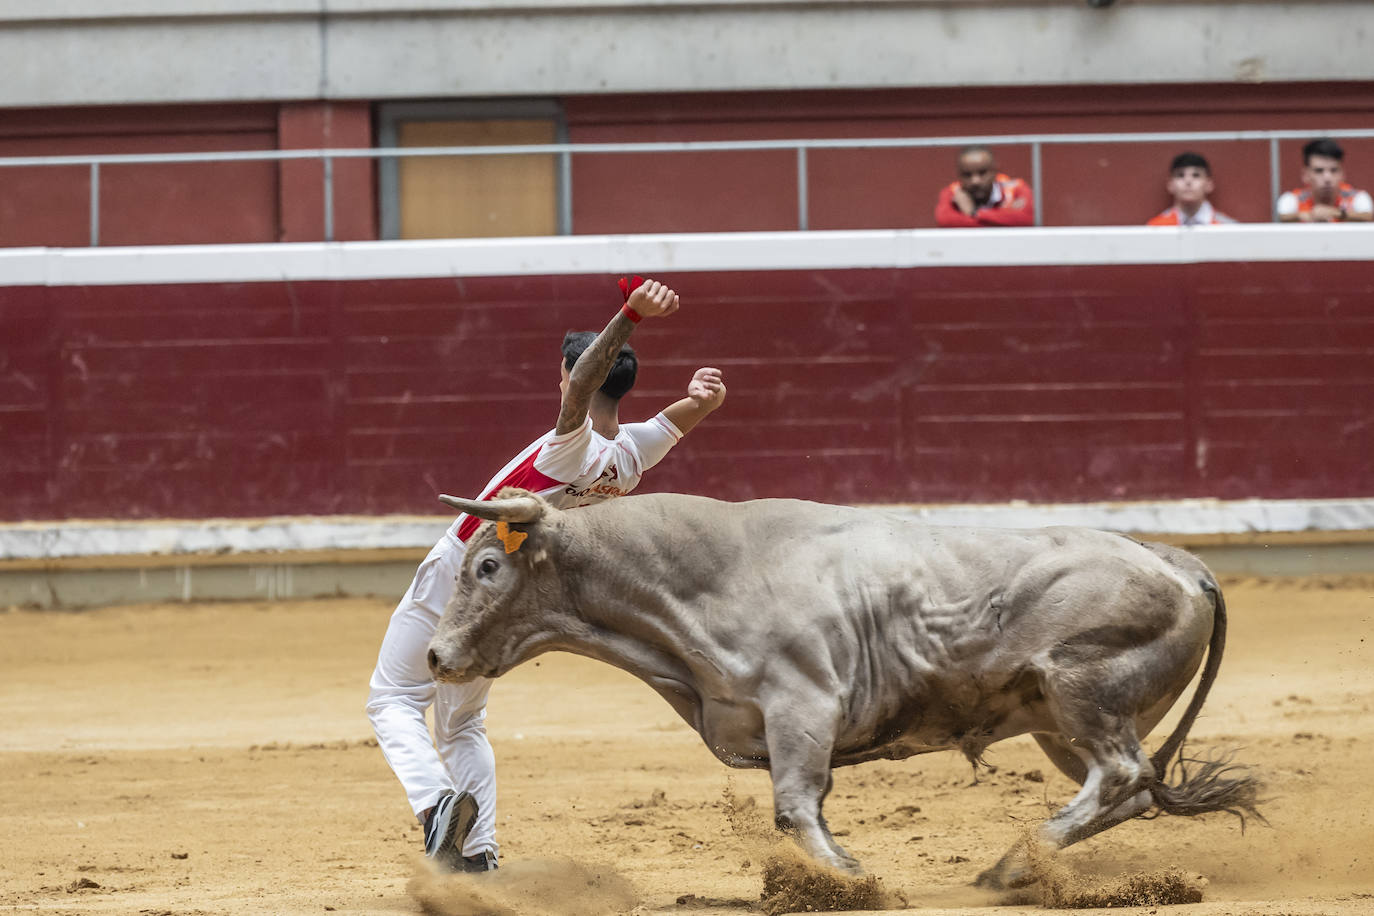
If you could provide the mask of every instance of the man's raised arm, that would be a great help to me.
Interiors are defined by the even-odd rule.
[[[667,317],[679,308],[679,298],[673,290],[655,280],[646,280],[630,294],[625,304],[578,359],[570,373],[569,382],[564,393],[554,434],[562,435],[580,428],[585,421],[592,396],[605,381],[614,365],[621,348],[627,341],[639,319],[649,317]]]
[[[717,368],[704,367],[696,371],[687,389],[687,396],[665,408],[663,413],[682,434],[686,434],[708,415],[723,404],[726,392],[721,371]]]

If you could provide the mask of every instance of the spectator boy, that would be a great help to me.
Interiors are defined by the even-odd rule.
[[[1277,220],[1285,222],[1369,221],[1374,218],[1374,202],[1368,192],[1355,188],[1344,180],[1343,158],[1345,152],[1335,141],[1323,138],[1311,141],[1303,147],[1303,179],[1305,187],[1286,192],[1279,197],[1276,206]]]
[[[1171,161],[1166,189],[1173,199],[1173,205],[1147,221],[1148,226],[1201,226],[1235,223],[1234,219],[1216,210],[1207,199],[1215,188],[1209,163],[1202,155],[1194,152],[1182,152]]]
[[[1034,222],[1033,192],[1023,179],[1013,179],[998,171],[991,151],[984,146],[969,146],[960,151],[957,159],[958,179],[940,192],[935,209],[936,225],[945,228],[998,226],[1031,226]]]

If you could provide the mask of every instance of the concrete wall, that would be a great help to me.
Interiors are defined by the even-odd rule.
[[[761,2],[494,0],[11,0],[0,9],[0,59],[7,62],[0,107],[222,101],[479,97],[706,90],[1374,80],[1374,30],[1354,27],[1368,5],[1334,0],[1303,3],[1183,2],[1159,4],[1124,1],[1100,10],[1081,2],[902,2],[881,0]]]
[[[436,517],[310,518],[136,522],[70,522],[46,524],[0,524],[0,607],[74,608],[143,602],[226,600],[271,600],[345,595],[400,596],[433,542],[442,536],[452,518]],[[1011,527],[1075,524],[1121,531],[1182,546],[1196,553],[1219,575],[1361,577],[1374,572],[1374,499],[1323,501],[1186,501],[1158,504],[1017,505],[885,507],[933,525],[985,525]]]
[[[277,600],[347,596],[369,596],[397,600],[405,591],[428,549],[417,550],[403,558],[388,560],[356,557],[340,550],[328,562],[313,562],[286,555],[208,565],[193,559],[165,566],[150,558],[122,565],[13,570],[0,565],[0,609],[11,607],[71,610],[92,607],[151,602],[193,602],[215,600]],[[1366,532],[1358,532],[1349,542],[1221,545],[1198,545],[1185,538],[1164,538],[1191,551],[1221,576],[1315,576],[1324,578],[1367,577],[1374,572],[1374,546]]]

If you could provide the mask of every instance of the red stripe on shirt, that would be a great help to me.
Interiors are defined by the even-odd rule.
[[[558,481],[545,475],[534,467],[535,462],[542,449],[542,445],[504,477],[492,486],[479,498],[485,501],[492,500],[504,487],[517,487],[536,492],[562,485],[567,482]],[[464,543],[472,536],[483,520],[470,515],[461,524],[457,533],[458,540]]]

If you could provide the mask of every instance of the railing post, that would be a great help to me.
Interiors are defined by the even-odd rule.
[[[807,231],[809,227],[808,174],[807,147],[798,145],[797,150],[797,189],[798,211],[798,227],[800,231]]]
[[[99,187],[100,177],[99,162],[92,162],[90,168],[90,201],[89,205],[90,213],[90,247],[99,247]]]
[[[1280,178],[1279,143],[1277,138],[1271,137],[1269,141],[1271,219],[1277,219],[1276,205],[1280,192]]]
[[[333,171],[333,158],[326,155],[323,159],[324,227],[324,241],[329,242],[334,241],[334,194]]]
[[[1031,181],[1034,204],[1033,208],[1034,216],[1034,225],[1038,227],[1043,226],[1043,198],[1044,194],[1042,186],[1043,171],[1042,166],[1042,149],[1040,141],[1034,141],[1031,145],[1032,173]]]
[[[557,226],[557,232],[561,235],[571,235],[573,214],[572,207],[572,184],[571,153],[565,150],[559,154],[559,166]]]

